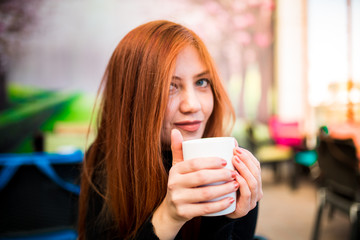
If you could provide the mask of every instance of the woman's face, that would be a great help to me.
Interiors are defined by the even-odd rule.
[[[210,82],[211,81],[208,69],[205,66],[201,60],[197,51],[193,46],[189,46],[180,52],[176,59],[176,63],[169,91],[169,98],[162,128],[161,137],[162,143],[169,146],[171,142],[170,135],[172,129],[177,128],[182,134],[184,140],[196,139],[202,137],[208,120],[213,110],[214,100]]]

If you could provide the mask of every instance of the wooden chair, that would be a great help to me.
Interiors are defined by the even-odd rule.
[[[320,188],[318,192],[318,202],[317,213],[312,238],[314,240],[319,239],[321,220],[324,207],[329,205],[331,212],[337,210],[341,210],[349,216],[351,224],[351,240],[360,239],[360,177],[359,173],[358,160],[356,156],[356,149],[352,140],[352,139],[341,140],[339,139],[333,139],[324,132],[322,130],[319,137],[319,143],[317,149],[318,161],[323,181],[323,187]]]

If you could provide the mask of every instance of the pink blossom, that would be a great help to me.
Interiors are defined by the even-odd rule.
[[[264,48],[269,46],[271,42],[271,38],[270,38],[269,34],[265,33],[256,33],[254,37],[254,40],[256,44],[257,45],[262,48]]]
[[[247,45],[250,44],[251,40],[251,36],[248,32],[242,31],[238,32],[236,32],[235,35],[235,40],[239,43],[243,45]]]
[[[246,50],[245,48],[244,57],[246,62],[250,63],[256,61],[256,52],[251,48],[247,48]]]
[[[233,10],[236,12],[241,12],[245,10],[246,8],[246,3],[243,1],[235,1],[233,6]]]
[[[233,20],[235,28],[240,29],[242,29],[250,26],[254,24],[255,20],[254,16],[252,14],[248,13],[247,13],[243,15],[236,15]]]
[[[273,11],[275,8],[275,2],[272,0],[264,0],[262,3],[262,9],[264,10]]]
[[[252,7],[255,7],[261,4],[261,0],[248,0],[248,5]]]
[[[204,5],[204,9],[211,14],[218,14],[221,9],[221,6],[217,3],[214,1],[207,1]]]

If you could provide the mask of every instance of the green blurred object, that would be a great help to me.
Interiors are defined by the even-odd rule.
[[[44,90],[28,86],[14,85],[10,85],[8,88],[10,103],[10,108],[4,110],[0,112],[0,152],[13,152],[20,153],[33,151],[33,140],[34,136],[45,131],[53,131],[55,125],[58,121],[67,122],[74,122],[86,124],[90,124],[90,117],[92,112],[93,100],[90,96],[80,93],[72,93],[57,91]]]
[[[80,94],[78,93],[71,102],[70,102],[60,111],[56,114],[50,117],[45,123],[42,127],[42,131],[53,131],[56,122],[66,122],[75,123],[90,124],[91,115],[94,103],[94,97],[84,94]]]
[[[47,110],[51,108],[55,108],[60,107],[64,104],[68,103],[74,99],[75,95],[71,94],[56,93],[52,93],[43,98],[36,98],[32,99],[29,102],[12,107],[1,112],[0,119],[0,127],[5,127],[9,125],[21,122],[25,119],[30,118],[37,114]]]
[[[233,130],[231,135],[237,140],[239,146],[243,147],[244,148],[249,148],[249,145],[246,136],[246,121],[239,118],[237,118],[235,122]]]
[[[320,131],[326,134],[329,134],[329,130],[327,126],[321,126],[320,129]]]
[[[89,145],[93,142],[94,138],[94,134],[90,132],[89,136],[85,133],[60,133],[46,132],[44,135],[45,140],[45,144],[44,148],[46,152],[51,153],[69,153],[73,152],[77,150],[82,150],[80,151],[85,152]]]
[[[270,162],[277,162],[279,163],[283,161],[288,161],[292,156],[292,151],[289,147],[280,145],[274,145],[268,144],[270,145],[264,145],[258,148],[258,149],[255,153],[258,159],[259,158],[260,159],[262,164],[264,164]]]
[[[44,150],[47,152],[54,153],[61,152],[68,153],[72,151],[79,150],[85,152],[87,148],[92,142],[94,139],[94,132],[89,130],[95,98],[89,95],[81,94],[64,109],[64,110],[53,116],[47,121],[42,128],[44,132]],[[97,115],[95,110],[94,119],[96,119]]]
[[[292,148],[287,146],[276,144],[271,138],[269,130],[267,125],[259,122],[249,122],[246,130],[248,142],[250,147],[249,149],[259,161],[262,166],[269,166],[273,169],[275,180],[279,181],[281,177],[280,174],[280,165],[290,163],[292,163],[293,153]]]

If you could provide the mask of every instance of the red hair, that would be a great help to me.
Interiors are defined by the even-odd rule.
[[[206,127],[204,137],[225,135],[225,128],[233,125],[234,111],[219,78],[211,58],[204,44],[194,32],[178,24],[167,21],[154,21],[142,25],[129,32],[120,42],[116,48],[108,64],[102,83],[103,91],[97,137],[84,159],[79,210],[79,239],[85,239],[85,222],[88,209],[89,193],[91,188],[104,198],[104,205],[99,217],[101,219],[111,218],[120,238],[132,238],[140,227],[159,205],[166,195],[168,177],[162,159],[161,131],[168,98],[168,93],[177,55],[185,47],[191,45],[197,49],[202,60],[209,70],[214,98],[214,108]],[[98,151],[104,152],[103,157],[98,157]],[[94,183],[94,170],[98,181]]]

